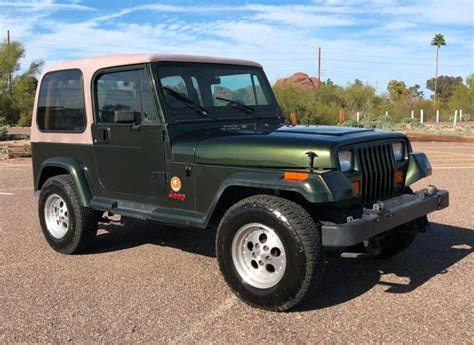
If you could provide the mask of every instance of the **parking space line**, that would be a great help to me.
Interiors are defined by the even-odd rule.
[[[172,344],[176,344],[193,343],[199,335],[203,333],[205,334],[207,330],[207,326],[209,326],[218,319],[220,319],[225,312],[234,306],[237,302],[237,296],[232,296],[224,300],[221,305],[220,305],[208,314],[208,316],[190,325],[188,329],[180,335],[176,337],[169,342]]]
[[[8,166],[0,165],[0,168],[9,169],[20,169],[24,170],[28,168],[27,167],[17,166]]]
[[[472,149],[474,148],[474,144],[473,146],[448,146],[444,147],[440,146],[434,147],[426,147],[422,148],[425,150],[436,149]]]
[[[474,165],[460,166],[434,166],[433,164],[432,168],[435,169],[473,169],[474,167]]]
[[[435,160],[439,159],[456,160],[474,160],[474,157],[470,158],[460,157],[451,157],[447,158],[439,157],[434,157],[431,159]]]
[[[19,164],[10,164],[0,163],[0,166],[5,167],[31,167],[31,165]]]
[[[438,152],[443,155],[452,156],[456,157],[457,156],[474,157],[474,155],[470,154],[454,152]]]
[[[445,161],[440,161],[433,163],[432,161],[433,165],[439,164],[437,165],[457,165],[468,166],[466,165],[474,166],[474,162],[458,161],[451,161],[447,160]]]
[[[14,193],[6,192],[0,192],[0,195],[4,195],[8,196],[15,195]]]
[[[34,188],[32,187],[19,187],[17,188],[10,188],[0,189],[0,192],[12,191],[19,190],[29,190]]]

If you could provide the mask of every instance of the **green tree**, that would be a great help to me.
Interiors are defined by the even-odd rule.
[[[375,90],[372,86],[368,85],[364,85],[361,81],[356,79],[353,83],[348,85],[345,89],[345,99],[346,107],[349,112],[354,114],[358,111],[366,112],[370,112],[375,106],[376,101]]]
[[[29,125],[31,122],[31,115],[37,83],[36,75],[39,74],[43,61],[34,61],[25,72],[20,73],[21,66],[20,62],[26,52],[20,42],[11,42],[10,44],[3,42],[0,46],[0,118],[3,118],[6,123],[12,125],[17,124],[21,118],[21,125]]]
[[[450,101],[449,106],[450,113],[457,109],[462,109],[465,114],[470,114],[472,117],[474,114],[474,74],[470,74],[466,79],[466,84],[460,84],[455,87]]]
[[[396,101],[403,97],[408,95],[410,93],[407,89],[406,84],[402,81],[395,80],[391,80],[388,84],[387,86],[387,90],[389,94],[391,100]]]
[[[433,102],[436,108],[437,85],[438,77],[438,71],[439,51],[441,47],[442,46],[446,46],[446,42],[444,37],[445,36],[439,33],[434,36],[434,37],[431,42],[431,46],[436,46],[436,67],[435,78],[434,93]]]
[[[408,88],[408,91],[409,95],[412,99],[416,99],[421,100],[424,98],[424,94],[422,90],[421,91],[421,87],[419,84],[415,84],[415,85]]]
[[[454,92],[454,90],[458,85],[462,84],[463,80],[460,76],[456,77],[448,76],[440,76],[440,77],[427,80],[426,85],[427,88],[435,92],[436,97],[444,104],[447,104],[450,100]]]

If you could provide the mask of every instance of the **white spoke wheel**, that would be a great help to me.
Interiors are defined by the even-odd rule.
[[[66,202],[58,194],[52,193],[54,194],[49,195],[45,202],[44,209],[45,220],[47,229],[54,238],[58,239],[62,239],[66,234],[68,230],[69,226],[69,214]]]
[[[281,240],[272,228],[259,223],[250,223],[240,228],[237,232],[232,243],[232,258],[236,269],[242,279],[250,285],[261,289],[274,287],[280,281],[284,274],[287,264],[284,246]]]
[[[98,213],[94,210],[81,204],[75,185],[70,175],[58,175],[48,179],[41,188],[41,192],[39,198],[38,208],[41,227],[44,235],[49,245],[56,251],[66,254],[76,253],[88,247],[93,240],[97,232],[98,226]]]
[[[279,197],[266,195],[255,195],[242,200],[229,208],[221,220],[217,231],[216,242],[216,251],[219,267],[229,287],[247,304],[269,310],[280,311],[290,309],[311,295],[321,280],[324,266],[324,256],[321,244],[321,234],[319,226],[302,206],[296,203]]]

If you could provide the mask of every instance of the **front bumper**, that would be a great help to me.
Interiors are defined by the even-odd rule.
[[[355,219],[348,219],[347,223],[322,226],[322,245],[328,247],[345,247],[357,244],[377,235],[403,224],[424,216],[428,213],[448,207],[449,203],[449,191],[439,190],[431,186],[413,194],[406,194],[376,203],[372,209],[365,209],[361,218]]]

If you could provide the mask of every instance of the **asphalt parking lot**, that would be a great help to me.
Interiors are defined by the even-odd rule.
[[[214,231],[178,229],[138,221],[126,226],[102,225],[92,249],[80,255],[64,256],[51,250],[42,236],[37,216],[37,200],[33,197],[31,161],[27,159],[0,161],[0,342],[138,342],[197,343],[221,342],[334,343],[398,342],[474,343],[474,256],[474,144],[442,143],[413,143],[414,149],[427,152],[433,167],[433,176],[417,183],[415,189],[430,184],[450,191],[450,208],[431,215],[432,231],[420,235],[407,251],[389,260],[329,258],[324,283],[313,298],[297,309],[284,313],[273,313],[251,308],[236,298],[227,287],[218,270],[214,249]]]

